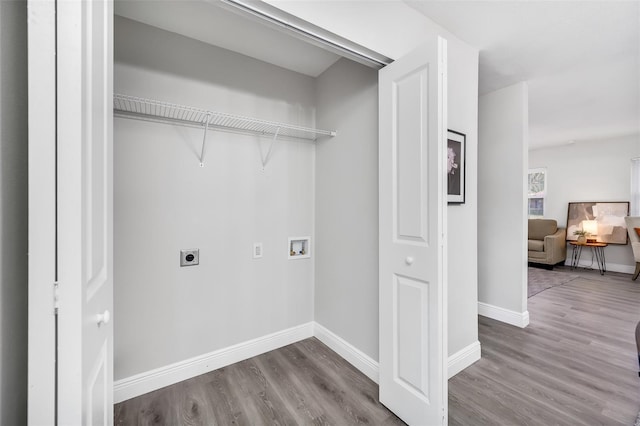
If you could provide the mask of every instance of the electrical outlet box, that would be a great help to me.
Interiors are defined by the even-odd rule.
[[[253,258],[255,259],[262,258],[263,256],[263,244],[261,243],[254,243],[253,248]]]
[[[199,265],[199,249],[184,249],[180,251],[180,267]]]

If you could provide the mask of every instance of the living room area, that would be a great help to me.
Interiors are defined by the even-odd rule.
[[[520,423],[525,421],[509,409],[511,403],[522,404],[538,416],[540,422],[603,424],[631,424],[638,414],[637,398],[640,340],[636,341],[636,334],[640,332],[640,280],[636,280],[640,256],[636,219],[640,221],[640,143],[638,134],[537,147],[528,151],[528,237],[527,306],[530,322],[526,328],[520,329],[480,316],[479,329],[485,366],[474,365],[452,380],[450,393],[461,400],[469,396],[468,383],[500,370],[494,381],[485,383],[491,395],[501,386],[510,389],[500,414],[489,418],[501,423],[506,418]],[[531,399],[532,390],[539,395]]]
[[[634,424],[640,409],[640,386],[636,326],[640,318],[640,279],[633,280],[638,262],[627,234],[625,216],[640,216],[640,135],[638,131],[638,102],[637,55],[637,19],[618,29],[601,33],[616,49],[606,49],[595,39],[590,47],[572,47],[563,51],[575,64],[566,64],[555,74],[537,75],[553,54],[537,55],[527,82],[479,95],[478,197],[478,337],[482,347],[482,359],[450,380],[450,424]],[[530,243],[529,217],[553,221]],[[604,55],[589,64],[576,65],[578,52],[584,48],[582,59],[597,51]],[[608,23],[613,4],[602,5],[601,18]],[[552,246],[548,248],[545,239],[554,234]],[[575,39],[569,35],[556,45]],[[586,40],[591,34],[575,31]],[[533,176],[538,187],[529,188]]]
[[[529,150],[529,185],[528,192],[529,218],[556,219],[558,227],[565,230],[567,240],[577,241],[585,221],[575,221],[567,226],[570,205],[592,203],[618,204],[621,212],[626,209],[624,216],[638,216],[634,203],[637,196],[637,175],[632,181],[632,168],[638,173],[640,150],[640,142],[637,135],[624,136],[575,142],[573,141],[558,145],[537,148]],[[586,235],[588,240],[604,241],[610,243],[604,248],[607,270],[630,274],[635,272],[635,261],[631,246],[627,241],[627,234],[624,222],[619,220],[617,224],[621,231],[614,239],[596,235],[598,230],[590,230],[592,235]],[[592,258],[590,250],[585,250],[577,266],[597,268],[596,260]],[[565,264],[571,265],[573,246],[567,244]],[[583,214],[584,219],[595,219],[594,212],[590,211],[588,216]],[[556,258],[552,264],[560,263],[560,258]]]
[[[529,241],[524,296],[525,323],[492,308],[485,316],[480,302],[478,332],[482,348],[482,359],[449,380],[450,424],[603,424],[640,425],[640,405],[638,401],[640,340],[635,341],[640,329],[640,279],[633,280],[640,254],[634,255],[631,240],[640,248],[635,228],[627,235],[625,216],[640,216],[640,140],[637,134],[624,136],[576,141],[530,148],[528,154],[527,228]],[[596,229],[584,229],[596,221]],[[512,288],[516,287],[517,280],[511,280]]]
[[[565,271],[586,270],[603,276],[616,272],[637,278],[637,255],[634,255],[632,240],[638,237],[632,228],[628,235],[625,220],[626,216],[638,216],[638,175],[640,168],[640,145],[637,135],[577,142],[573,141],[559,145],[543,147],[529,150],[528,191],[528,251],[529,275],[528,298],[540,291],[539,287],[562,281],[561,274],[554,274],[544,270]]]

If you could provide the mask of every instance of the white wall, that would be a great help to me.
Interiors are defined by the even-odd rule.
[[[631,135],[603,140],[580,141],[573,144],[532,150],[529,153],[529,168],[543,167],[547,169],[547,195],[545,201],[545,217],[557,220],[559,226],[566,227],[568,202],[585,201],[630,201],[630,175],[631,159],[640,155],[640,135]],[[605,249],[608,270],[630,273],[634,271],[635,263],[630,245],[611,245]],[[591,265],[591,258],[584,252],[581,260],[582,264]],[[568,256],[572,253],[569,247]],[[566,264],[571,264],[569,258]]]
[[[398,58],[418,45],[427,36],[441,34],[448,38],[449,76],[449,127],[467,135],[467,183],[466,204],[448,208],[449,250],[449,293],[448,332],[450,356],[477,343],[477,186],[476,182],[477,160],[478,51],[461,42],[434,23],[401,2],[289,2],[273,1],[272,4],[388,56]],[[327,257],[319,257],[316,266],[316,312],[318,321],[371,357],[377,360],[378,346],[378,314],[377,257],[370,254],[377,249],[377,240],[371,236],[377,234],[377,200],[369,196],[378,190],[376,157],[370,154],[372,134],[363,131],[361,126],[341,120],[339,139],[344,134],[343,126],[349,129],[347,148],[318,145],[317,158],[317,229],[319,254],[327,252]],[[364,120],[365,110],[377,123],[377,113],[370,110],[373,105],[366,76],[358,77],[366,82],[341,82],[336,69],[348,68],[356,75],[354,68],[341,63],[320,76],[318,96],[318,123],[330,115],[339,120],[344,114],[325,112],[345,102],[350,93],[358,94],[359,120]],[[375,245],[356,255],[356,266],[349,267],[349,258],[330,251],[344,245],[344,234],[355,229],[364,241]],[[321,169],[328,169],[333,164],[350,164],[349,175],[325,176]],[[359,197],[353,213],[346,212],[341,219],[334,214],[345,208],[345,201],[354,196]],[[336,197],[331,197],[330,186],[333,185]],[[327,219],[321,217],[327,212],[334,215]],[[329,89],[335,83],[339,89]]]
[[[478,192],[478,51],[451,37],[448,43],[448,128],[466,134],[466,180],[465,203],[460,205],[450,205],[447,210],[448,219],[448,343],[450,356],[478,342],[477,315],[478,285]],[[480,355],[478,346],[476,355]]]
[[[329,118],[339,120],[335,127],[340,134],[336,139],[347,139],[344,147],[329,141],[319,143],[316,175],[318,192],[315,211],[317,229],[315,278],[316,286],[315,319],[371,357],[377,360],[378,340],[377,223],[377,146],[370,145],[377,137],[377,94],[371,86],[375,73],[341,60],[318,79],[318,123],[330,127]],[[371,34],[370,28],[379,28],[369,47],[394,58],[414,48],[426,35],[443,34],[449,39],[449,127],[467,134],[467,202],[463,206],[450,206],[449,299],[449,349],[451,354],[477,343],[477,248],[476,244],[477,196],[475,178],[477,167],[477,84],[478,52],[456,39],[429,20],[400,2],[394,2],[393,24],[380,27],[375,23],[391,13],[363,14],[363,3],[343,11],[339,19],[350,23],[351,34],[340,34],[361,42],[358,35]],[[181,55],[167,63],[155,59],[153,63],[139,60],[139,52],[131,51],[125,62],[138,63],[137,67],[146,68],[149,72],[160,65],[172,72],[187,73],[205,81],[212,77],[203,70],[183,70]],[[347,265],[335,247],[353,247],[357,242],[344,239],[344,232],[356,230],[366,245],[362,253],[354,261],[364,268],[355,273],[354,265]],[[358,107],[355,124],[342,119],[337,108],[341,99],[347,102],[346,92],[354,94]],[[351,164],[349,179],[340,180],[340,187],[329,188],[343,175],[332,170],[329,174],[324,172],[333,163]],[[136,92],[153,90],[154,81],[138,77],[135,86]],[[312,15],[329,4],[314,2],[307,4]],[[363,130],[357,120],[374,119],[371,130]],[[345,207],[344,200],[350,195],[349,201],[358,200],[353,213]],[[183,89],[173,93],[173,89],[164,84],[163,91],[180,99]],[[331,215],[342,209],[344,223]],[[392,38],[395,47],[388,49],[382,45]],[[128,67],[116,67],[116,77]],[[351,85],[340,81],[339,73],[345,73],[344,79]],[[227,341],[243,341],[245,335]],[[116,294],[116,301],[129,298]],[[409,26],[413,35],[405,38]],[[227,84],[238,86],[237,80]],[[164,51],[162,58],[171,58]],[[356,212],[365,213],[360,219]],[[338,89],[329,87],[335,82]],[[323,12],[316,16],[329,16]],[[304,116],[312,120],[313,114]],[[330,7],[342,7],[332,3]]]
[[[27,418],[27,291],[28,287],[27,260],[27,225],[28,217],[27,202],[28,188],[27,149],[28,143],[27,112],[27,14],[26,1],[0,1],[0,235],[2,243],[0,249],[0,425],[26,424]]]
[[[313,259],[287,261],[287,237],[313,235],[314,195],[314,143],[279,140],[264,173],[261,169],[258,137],[210,131],[205,156],[205,167],[199,168],[198,161],[202,130],[115,118],[115,150],[115,376],[116,380],[311,321],[313,317]],[[176,102],[199,107],[303,125],[314,125],[315,86],[312,78],[128,20],[117,18],[115,29],[115,92]],[[200,248],[200,266],[179,268],[179,249]],[[252,242],[264,243],[264,258],[252,260]]]
[[[378,95],[377,71],[342,58],[317,78],[317,126],[335,126],[338,132],[335,138],[320,142],[316,145],[316,260],[315,285],[315,320],[372,358],[378,360]]]
[[[479,96],[478,208],[478,298],[481,308],[479,313],[493,317],[504,315],[499,318],[523,327],[529,322],[526,307],[527,266],[526,255],[527,230],[526,209],[526,187],[528,143],[527,83],[519,83],[515,85]]]

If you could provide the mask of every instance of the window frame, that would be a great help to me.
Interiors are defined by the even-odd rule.
[[[532,168],[528,169],[527,180],[527,215],[529,219],[544,218],[546,209],[546,201],[548,182],[548,174],[546,166],[541,168]],[[535,173],[541,173],[544,175],[544,179],[543,190],[539,192],[532,196],[530,190],[530,176]],[[537,200],[542,198],[542,215],[532,215],[530,203],[532,199]]]
[[[630,173],[631,178],[630,189],[630,195],[631,200],[630,205],[630,216],[640,216],[640,157],[636,157],[631,159]]]

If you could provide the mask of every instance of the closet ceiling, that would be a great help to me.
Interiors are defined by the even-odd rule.
[[[195,1],[183,0],[161,1],[115,0],[115,14],[124,17],[179,34],[297,72],[314,77],[318,76],[339,59],[340,56],[293,37],[282,31],[264,26],[254,20],[248,19],[217,5],[215,1]]]
[[[601,139],[640,132],[640,1],[537,1],[533,0],[503,1],[476,0],[472,1],[421,1],[403,0],[410,6],[447,29],[466,42],[480,49],[480,93],[486,93],[522,81],[529,81],[530,147],[561,144],[574,140]]]

